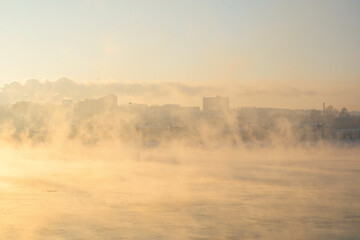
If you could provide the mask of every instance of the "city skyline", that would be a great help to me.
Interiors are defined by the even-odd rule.
[[[36,79],[30,79],[23,82],[14,82],[4,84],[0,91],[0,104],[14,103],[18,101],[47,102],[60,102],[64,99],[70,98],[74,100],[82,100],[88,98],[94,98],[104,96],[110,94],[115,94],[118,98],[120,103],[126,103],[131,102],[143,104],[144,103],[152,105],[169,103],[180,104],[187,106],[200,105],[202,96],[214,96],[218,95],[227,96],[231,99],[231,107],[255,107],[276,108],[299,109],[321,109],[323,101],[339,109],[345,107],[352,111],[360,111],[358,102],[347,101],[341,97],[342,89],[334,89],[327,92],[304,90],[287,86],[272,85],[254,86],[247,86],[236,84],[231,85],[219,84],[198,84],[182,82],[119,82],[115,81],[103,83],[95,82],[87,82],[83,83],[71,80],[67,78],[61,78],[55,81],[40,81]],[[280,102],[275,105],[272,99]]]
[[[274,107],[301,108],[315,108],[324,101],[340,107],[345,106],[355,110],[359,110],[360,75],[358,66],[360,65],[360,31],[358,25],[360,21],[360,3],[356,1],[216,1],[130,1],[92,1],[63,1],[59,2],[39,1],[34,2],[4,1],[0,3],[1,36],[0,43],[1,54],[0,59],[0,85],[16,81],[23,82],[29,79],[49,80],[54,81],[61,77],[67,77],[80,83],[91,82],[118,82],[122,83],[135,82],[147,83],[162,82],[183,83],[191,85],[223,85],[232,93],[219,94],[231,96],[236,105]]]
[[[19,240],[63,239],[72,240],[143,240],[173,240],[264,239],[268,240],[299,239],[360,239],[360,0],[0,0],[0,240]]]

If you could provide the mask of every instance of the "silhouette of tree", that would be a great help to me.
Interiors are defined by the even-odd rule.
[[[350,115],[345,107],[343,108],[342,108],[338,116],[338,117],[343,118],[349,117]]]

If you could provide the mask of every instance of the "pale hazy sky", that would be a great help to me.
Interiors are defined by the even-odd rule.
[[[1,0],[0,5],[0,84],[13,81],[22,81],[31,78],[55,80],[60,77],[68,77],[77,81],[170,81],[231,82],[243,85],[282,85],[309,90],[329,88],[335,90],[340,87],[343,91],[360,90],[360,1],[355,0],[293,1],[256,0],[242,1],[159,1],[111,1],[39,0],[29,1]],[[353,97],[357,95],[354,91],[352,101],[360,100]]]

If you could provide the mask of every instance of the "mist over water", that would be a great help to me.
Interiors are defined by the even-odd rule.
[[[360,182],[360,162],[359,131],[351,126],[358,126],[360,117],[349,114],[346,109],[340,112],[331,107],[326,109],[326,123],[319,110],[259,109],[254,108],[236,109],[229,107],[228,98],[217,97],[204,99],[203,108],[178,104],[150,105],[135,103],[119,103],[118,89],[113,93],[108,85],[98,91],[92,85],[78,85],[99,97],[86,99],[75,97],[77,91],[70,91],[74,83],[65,81],[69,86],[62,87],[60,96],[49,82],[41,84],[32,81],[20,86],[16,85],[18,95],[13,95],[14,89],[7,86],[2,96],[16,97],[16,102],[0,105],[0,239],[28,240],[47,239],[277,239],[357,239],[360,235],[360,193],[358,189]],[[178,88],[196,98],[206,90],[187,88],[181,85],[164,85],[168,88]],[[36,86],[54,90],[45,102],[37,101],[41,95]],[[162,90],[155,87],[160,95]]]
[[[251,1],[237,0],[203,1],[174,0],[170,1],[138,0],[134,1],[94,0],[66,1],[0,1],[0,240],[236,240],[241,239],[288,240],[360,240],[360,27],[360,1],[292,1],[280,0]]]
[[[180,143],[167,144],[156,147],[136,147],[122,143],[99,144],[95,146],[75,145],[63,147],[1,145],[0,196],[0,239],[7,239],[278,239],[356,239],[360,234],[360,195],[358,188],[360,181],[359,147],[340,147],[321,143],[315,146],[271,147],[225,146],[221,147],[205,146],[190,146]]]

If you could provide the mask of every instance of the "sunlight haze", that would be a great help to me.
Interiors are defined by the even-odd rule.
[[[41,80],[55,80],[61,77],[67,77],[79,82],[96,81],[132,81],[151,82],[155,81],[178,82],[229,82],[242,85],[258,86],[275,84],[304,91],[313,91],[320,92],[321,97],[311,98],[302,97],[297,100],[308,102],[305,107],[318,107],[324,101],[356,108],[354,102],[360,100],[357,93],[360,89],[360,46],[360,3],[356,1],[182,1],[42,1],[1,1],[0,6],[0,64],[1,68],[0,77],[1,84],[35,78]],[[266,103],[274,107],[284,101],[269,98],[254,104],[260,106]],[[292,103],[282,107],[301,108],[300,104]],[[250,100],[244,99],[247,106],[252,105]],[[241,98],[236,105],[244,105]],[[329,91],[324,89],[324,85],[334,90]]]
[[[0,240],[276,240],[319,240],[360,239],[360,0],[0,0]]]

